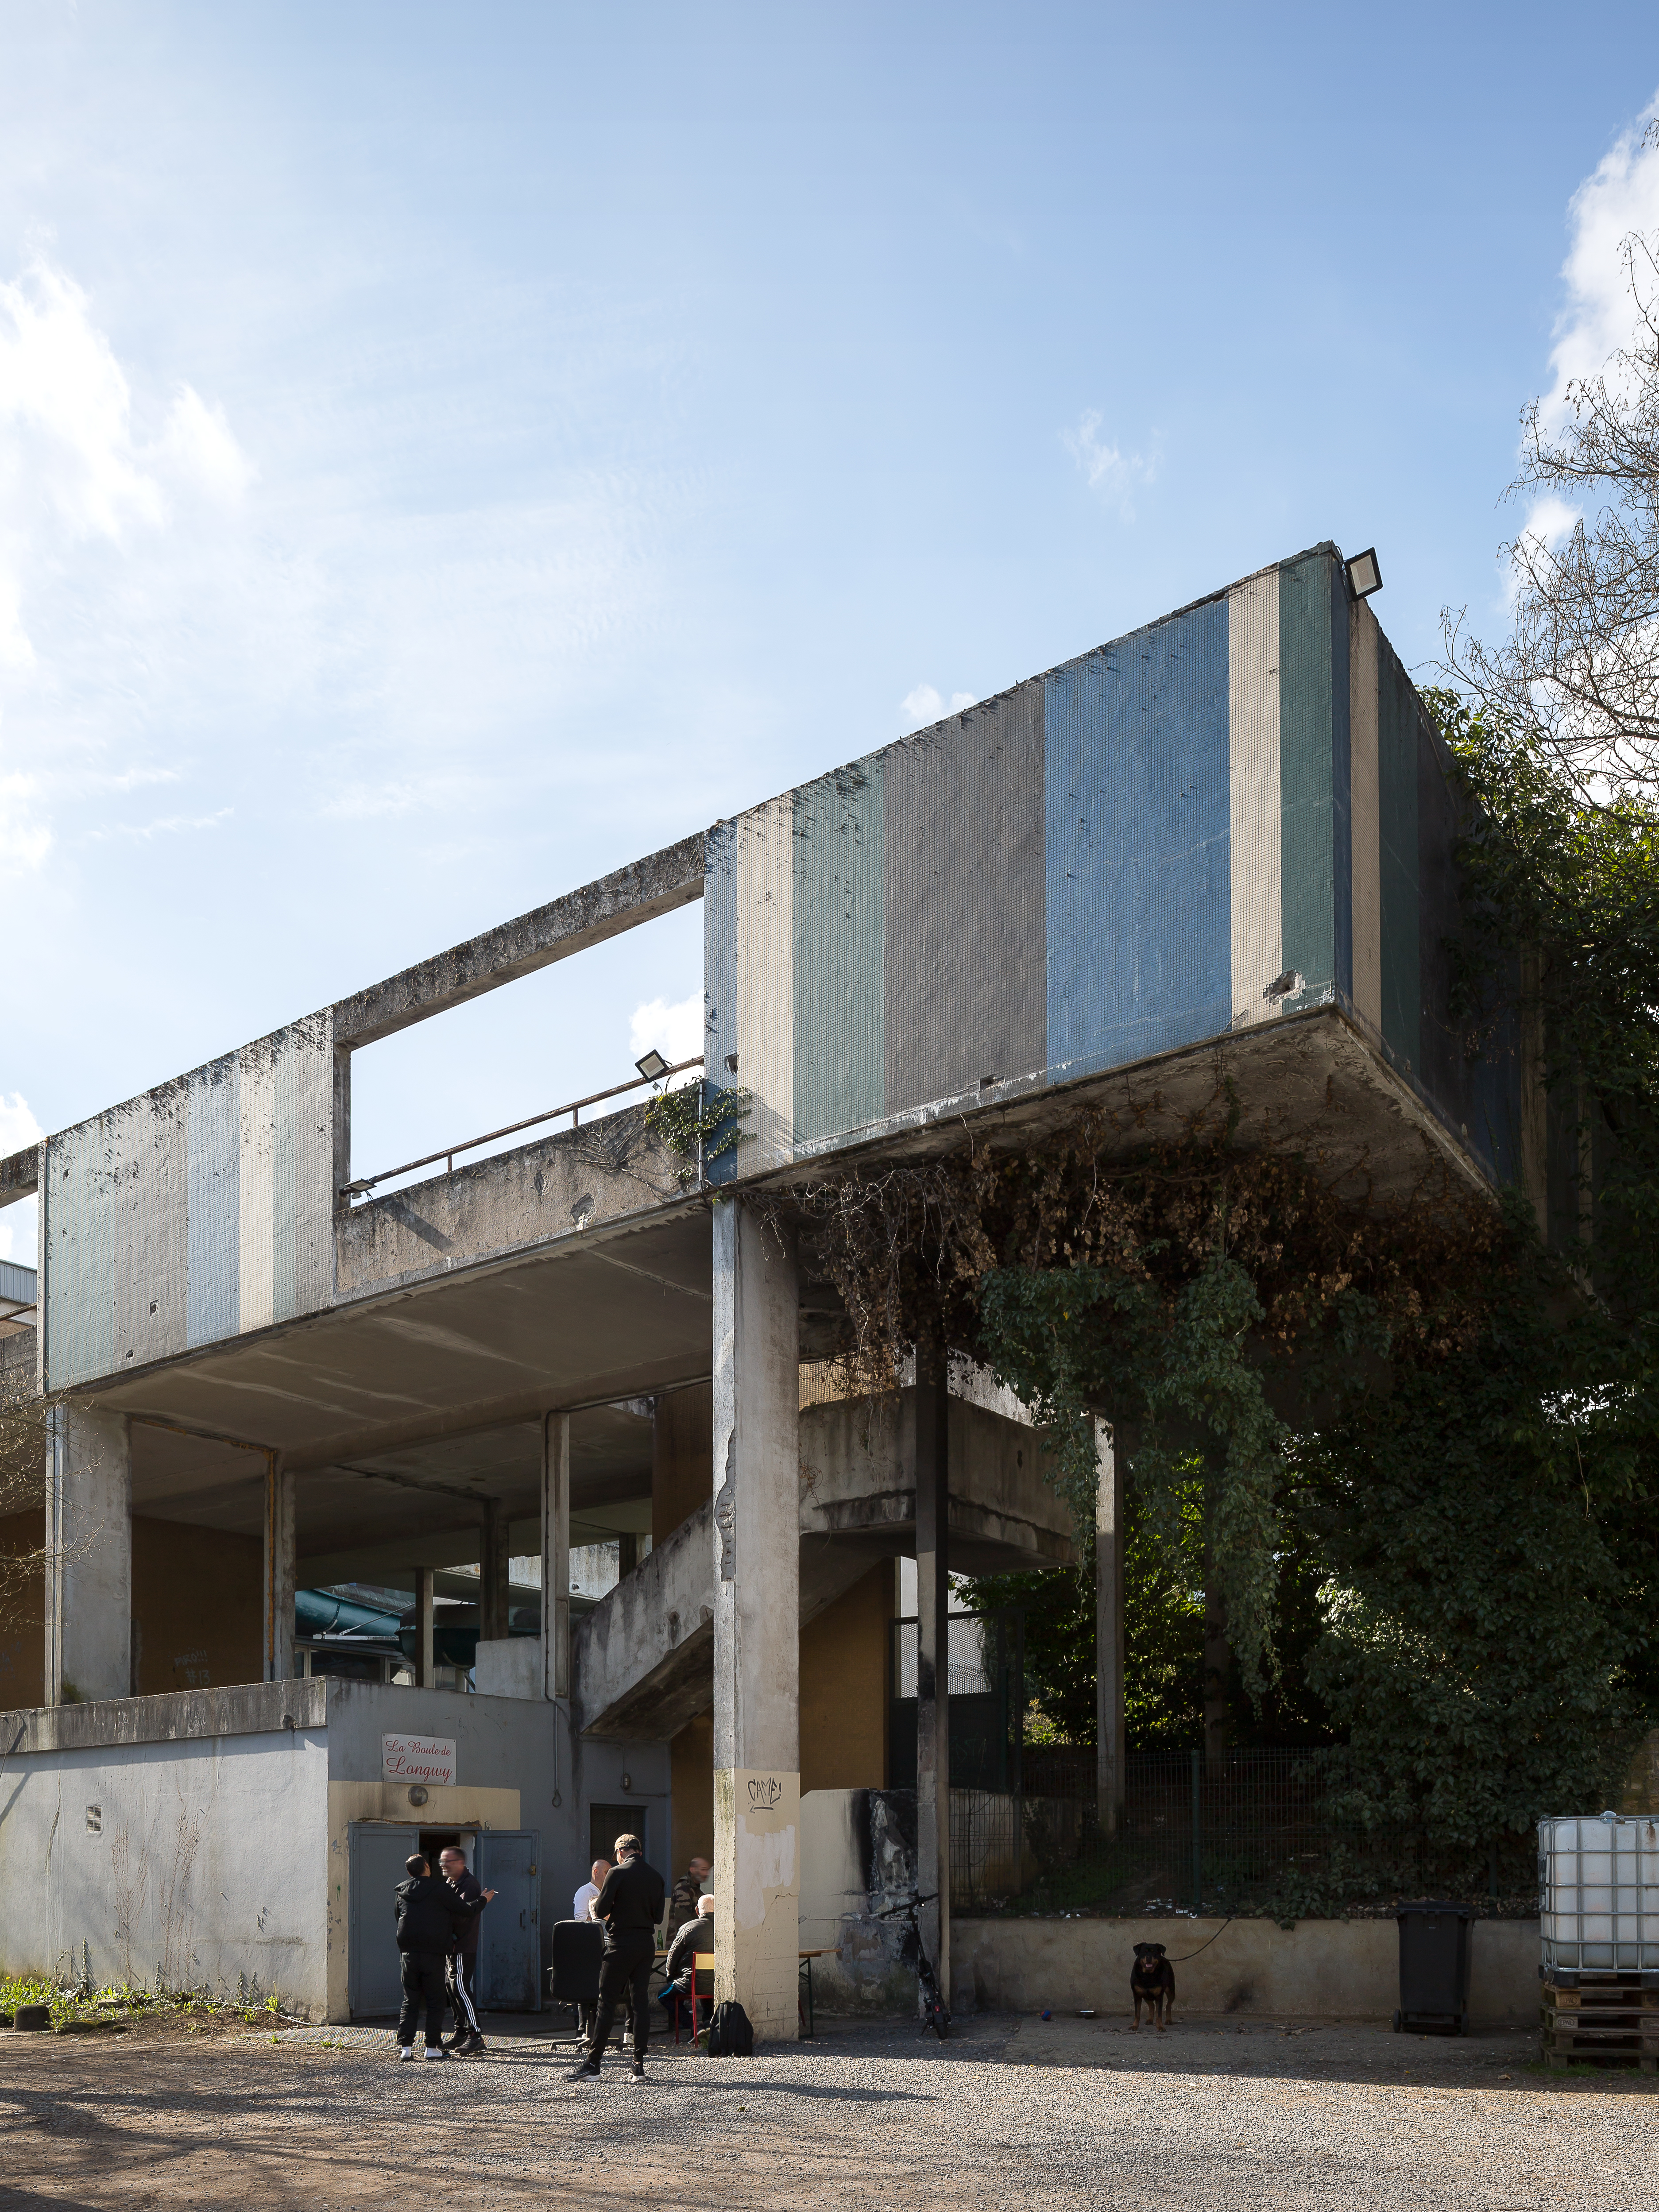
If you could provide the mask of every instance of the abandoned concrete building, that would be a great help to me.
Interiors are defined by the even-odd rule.
[[[536,2005],[546,1942],[599,1841],[632,1826],[665,1868],[703,1850],[715,1863],[719,1982],[770,2036],[795,2033],[798,1954],[811,1937],[853,1996],[885,1966],[872,1905],[910,1881],[943,1896],[930,1936],[950,1980],[949,1573],[1067,1563],[1071,1527],[1020,1406],[972,1369],[921,1377],[873,1417],[836,1394],[823,1363],[839,1344],[835,1301],[755,1210],[757,1194],[852,1162],[914,1156],[970,1127],[996,1143],[1097,1100],[1139,1118],[1178,1115],[1230,1077],[1249,1132],[1316,1130],[1324,1158],[1406,1187],[1431,1158],[1480,1186],[1519,1179],[1547,1203],[1545,1154],[1509,1057],[1467,1060],[1445,1012],[1455,807],[1440,743],[1340,551],[1325,544],[301,1019],[0,1162],[0,1205],[39,1194],[39,1269],[4,1274],[0,1363],[16,1419],[39,1420],[42,1496],[0,1527],[12,1552],[45,1551],[36,1601],[0,1650],[0,1965],[264,1990],[329,2021],[387,2008],[386,1892],[416,1839],[467,1836],[504,1902],[486,1917],[486,2002]],[[627,1097],[471,1164],[444,1157],[392,1191],[350,1141],[353,1052],[685,903],[703,902],[705,1092],[738,1091],[744,1141],[687,1164]],[[1122,1657],[1109,1439],[1102,1434],[1102,1785],[1121,1751]],[[353,1589],[408,1593],[368,1660],[343,1658]],[[572,1554],[605,1545],[610,1572],[572,1594]]]

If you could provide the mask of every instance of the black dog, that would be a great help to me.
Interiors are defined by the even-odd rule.
[[[1166,1956],[1164,1945],[1140,1942],[1134,1946],[1134,1965],[1132,1970],[1130,1987],[1134,2008],[1133,2028],[1139,2029],[1142,2003],[1161,2033],[1171,2016],[1176,1987],[1173,1969]]]

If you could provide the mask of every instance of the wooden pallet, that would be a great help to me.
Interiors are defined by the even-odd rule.
[[[1644,2071],[1659,2071],[1659,1990],[1635,1979],[1612,1976],[1566,1989],[1546,1983],[1541,1998],[1542,2051],[1547,2065],[1557,2069],[1573,2063],[1637,2067]]]

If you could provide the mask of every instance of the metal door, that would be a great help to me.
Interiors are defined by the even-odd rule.
[[[477,1970],[478,2002],[483,2010],[538,2013],[542,2008],[539,1844],[538,1831],[478,1832],[474,1869],[482,1886],[498,1893],[482,1914]]]
[[[396,1939],[394,1892],[406,1878],[404,1860],[419,1848],[417,1828],[353,1822],[349,1830],[348,2009],[353,2019],[396,2014],[401,2004],[400,1965]]]

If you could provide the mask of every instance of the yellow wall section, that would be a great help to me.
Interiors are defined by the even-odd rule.
[[[800,1790],[884,1787],[887,1775],[888,1642],[895,1606],[895,1565],[884,1560],[802,1630],[800,1640]],[[681,1870],[694,1854],[713,1858],[714,1832],[712,1714],[703,1713],[690,1722],[671,1744],[674,1872]]]
[[[712,1495],[712,1384],[704,1383],[658,1395],[655,1403],[653,1444],[652,1495],[652,1540],[659,1545]]]
[[[132,1583],[137,1679],[133,1687],[141,1696],[258,1681],[263,1676],[263,1547],[260,1540],[177,1523],[134,1516],[132,1526]]]
[[[0,1517],[0,1711],[39,1706],[44,1699],[44,1571],[38,1564],[31,1568],[11,1565],[40,1554],[45,1543],[45,1514],[42,1509]]]
[[[713,1718],[711,1711],[696,1716],[672,1738],[671,1744],[673,1875],[678,1876],[693,1856],[702,1856],[712,1863],[714,1856],[713,1764]]]
[[[888,1640],[895,1609],[894,1565],[884,1560],[804,1628],[800,1638],[800,1790],[884,1787],[887,1768]]]

